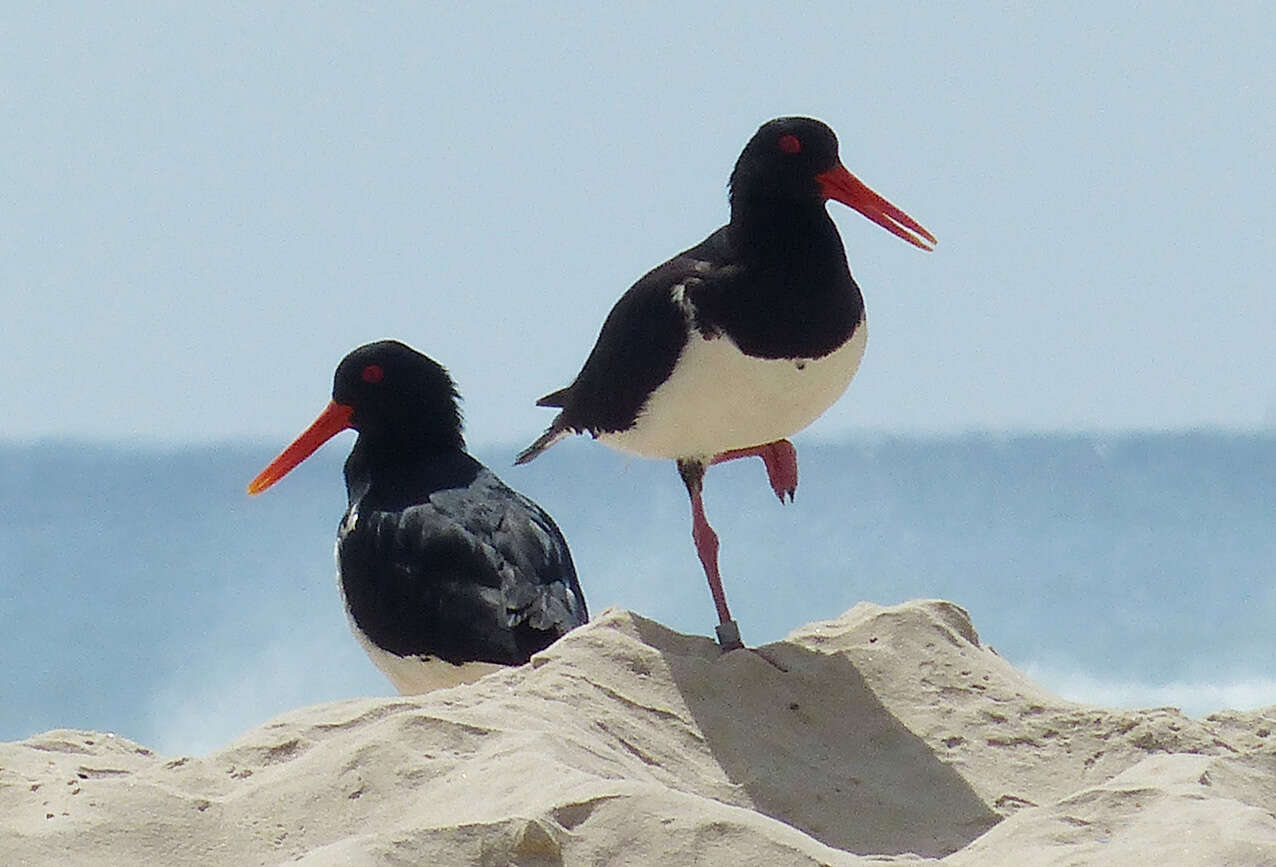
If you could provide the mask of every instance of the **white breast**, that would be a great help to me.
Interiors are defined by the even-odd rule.
[[[669,379],[656,388],[631,430],[600,435],[599,439],[617,449],[646,457],[675,458],[708,457],[728,450],[764,444],[793,435],[808,426],[843,394],[859,367],[867,343],[866,325],[862,321],[848,341],[835,351],[820,359],[792,360],[766,360],[745,355],[728,337],[722,335],[708,339],[693,330]]]
[[[422,694],[436,690],[474,682],[486,675],[507,667],[496,663],[480,662],[469,662],[458,665],[433,657],[404,657],[389,652],[371,643],[361,631],[352,625],[355,633],[368,656],[389,680],[401,695],[413,695]]]
[[[402,656],[390,652],[374,644],[355,622],[345,595],[338,570],[336,582],[349,625],[360,645],[371,660],[401,695],[415,695],[473,682],[488,674],[506,667],[501,664],[475,661],[456,665],[436,657]],[[334,555],[339,556],[338,551],[334,550]]]

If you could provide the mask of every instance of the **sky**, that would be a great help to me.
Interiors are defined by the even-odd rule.
[[[1276,427],[1276,215],[1276,22],[1266,4],[862,4],[654,3],[629,11],[591,4],[27,4],[0,13],[0,289],[5,298],[1,439],[76,438],[174,443],[243,438],[291,439],[327,402],[334,365],[356,344],[396,336],[448,365],[463,391],[471,442],[526,443],[550,421],[533,400],[572,380],[613,302],[645,270],[705,237],[726,219],[726,179],[743,144],[764,120],[787,113],[819,116],[838,132],[846,166],[939,237],[937,251],[926,255],[835,203],[830,205],[868,305],[870,348],[851,390],[811,430],[823,438],[863,429],[913,433]]]

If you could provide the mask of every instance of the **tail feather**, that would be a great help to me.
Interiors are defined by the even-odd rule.
[[[570,386],[558,390],[542,397],[535,404],[541,407],[554,407],[561,408],[565,406],[567,395],[570,390]]]
[[[519,454],[514,461],[515,465],[525,464],[534,459],[551,446],[561,439],[569,435],[571,431],[552,424],[541,436]]]

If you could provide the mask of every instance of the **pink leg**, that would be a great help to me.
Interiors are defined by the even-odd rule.
[[[793,501],[798,481],[797,457],[795,447],[785,438],[767,444],[723,452],[712,459],[711,465],[740,458],[757,456],[763,460],[771,487],[783,504],[786,495]]]
[[[693,525],[692,533],[698,556],[706,574],[720,621],[725,622],[732,619],[726,602],[717,561],[719,546],[719,541],[716,533],[709,524],[704,513],[702,498],[699,491],[691,495]]]
[[[717,628],[718,639],[725,652],[742,647],[738,630],[727,605],[718,567],[718,537],[708,522],[704,510],[702,498],[702,485],[706,466],[698,461],[680,461],[678,466],[689,494],[692,510],[692,533],[698,556],[706,575],[720,622]]]

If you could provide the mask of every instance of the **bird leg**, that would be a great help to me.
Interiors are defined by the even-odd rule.
[[[699,459],[677,460],[678,468],[690,497],[692,513],[692,534],[698,556],[705,572],[720,621],[716,629],[718,640],[724,652],[742,648],[738,627],[732,618],[725,598],[718,567],[718,537],[709,524],[705,515],[702,497],[703,478],[707,465]]]
[[[710,465],[740,458],[756,456],[763,460],[771,487],[783,504],[786,493],[792,502],[798,481],[797,457],[795,447],[785,438],[770,443],[746,448],[729,450],[714,457]]]

